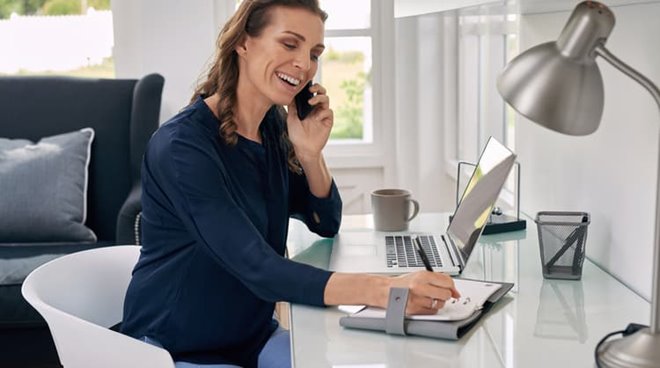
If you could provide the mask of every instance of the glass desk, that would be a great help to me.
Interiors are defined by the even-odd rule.
[[[514,288],[479,321],[467,334],[457,341],[448,341],[412,336],[402,337],[376,332],[346,329],[339,325],[339,318],[345,314],[334,307],[322,308],[291,304],[290,317],[293,363],[294,367],[342,367],[346,368],[423,367],[468,367],[473,368],[512,367],[594,367],[593,357],[595,345],[606,333],[625,328],[629,322],[649,324],[650,304],[589,261],[585,259],[581,281],[559,280],[545,280],[542,275],[536,226],[532,219],[527,218],[527,229],[510,233],[482,236],[461,277],[516,283]],[[326,269],[332,249],[332,239],[323,239],[310,232],[301,222],[292,219],[289,232],[288,247],[289,256],[298,261]],[[437,228],[442,233],[447,226],[448,214],[419,214],[410,225],[411,230],[426,231]],[[374,227],[371,215],[350,215],[343,218],[341,232]]]

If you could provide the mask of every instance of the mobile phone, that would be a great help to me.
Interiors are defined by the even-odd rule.
[[[295,101],[297,110],[297,114],[300,120],[304,120],[315,107],[309,104],[308,100],[312,98],[314,94],[308,90],[312,86],[312,82],[310,80],[305,86],[295,97]]]

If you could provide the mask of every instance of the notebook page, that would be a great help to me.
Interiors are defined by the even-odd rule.
[[[407,316],[406,319],[419,320],[444,321],[452,321],[461,320],[469,317],[477,310],[481,309],[486,300],[494,293],[501,288],[500,284],[468,280],[454,279],[455,286],[462,296],[457,299],[453,298],[447,301],[444,307],[435,314],[431,315],[417,315]],[[370,318],[385,318],[387,310],[379,308],[369,307],[352,315],[352,316]]]

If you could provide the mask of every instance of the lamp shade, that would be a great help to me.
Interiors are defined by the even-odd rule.
[[[533,47],[514,58],[505,68],[497,80],[497,88],[504,99],[522,115],[541,125],[558,132],[571,135],[585,135],[593,133],[598,127],[602,116],[604,100],[603,82],[598,66],[595,61],[595,48],[606,40],[614,25],[614,16],[607,8],[596,2],[583,2],[576,7],[557,41],[549,42]]]
[[[594,132],[598,127],[602,116],[604,95],[602,78],[596,63],[586,64],[574,62],[563,57],[558,50],[555,42],[550,42],[532,48],[520,55],[509,64],[498,79],[497,86],[504,99],[521,114],[534,122],[561,133],[572,135],[586,135]]]

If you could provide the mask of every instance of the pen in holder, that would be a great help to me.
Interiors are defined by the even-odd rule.
[[[585,246],[588,226],[590,222],[590,214],[583,212],[557,212],[543,211],[538,213],[535,220],[537,224],[543,274],[544,278],[553,279],[567,279],[580,280],[582,271],[582,266],[585,254]]]
[[[515,208],[516,206],[516,216],[512,216],[504,214],[500,207],[494,207],[491,213],[482,233],[484,235],[515,231],[526,229],[526,221],[520,218],[520,163],[515,161],[515,177],[516,185],[515,189],[516,195]],[[458,162],[456,192],[456,207],[458,207],[462,197],[460,194],[461,180],[461,170],[463,165],[467,165],[476,168],[474,163],[462,161]],[[453,216],[449,216],[451,221]]]

